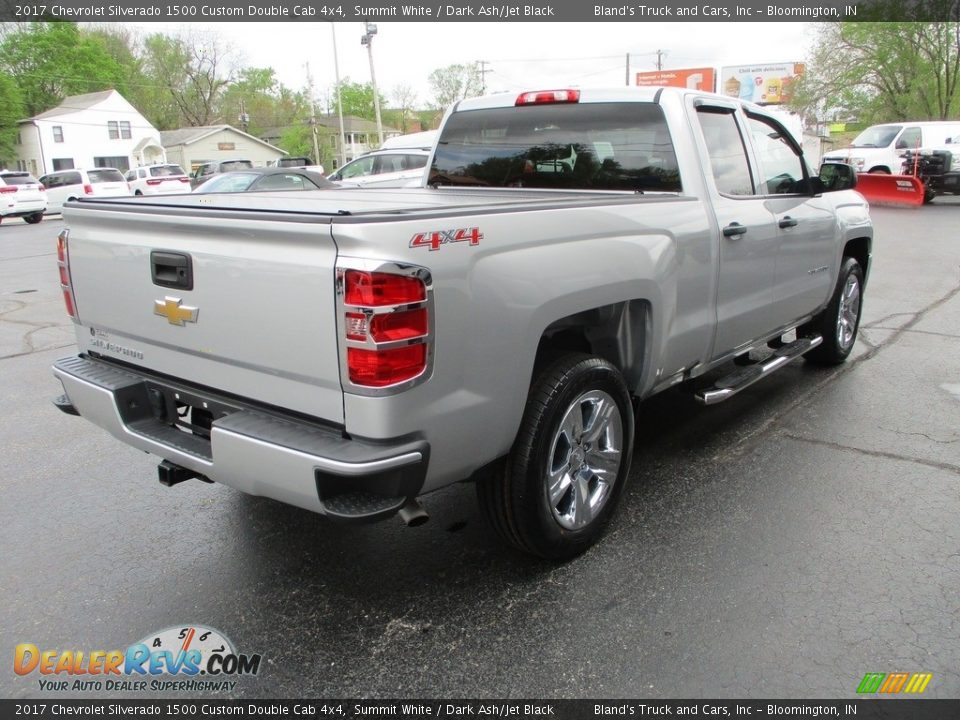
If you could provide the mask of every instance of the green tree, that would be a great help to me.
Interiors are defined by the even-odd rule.
[[[218,120],[222,97],[233,76],[234,64],[231,51],[219,40],[190,35],[175,37],[157,33],[147,37],[144,43],[142,59],[144,74],[149,84],[156,89],[155,104],[148,118],[159,127],[196,126],[208,125]]]
[[[24,113],[21,95],[16,83],[12,78],[4,73],[0,72],[0,167],[11,167],[16,154],[15,144],[19,129],[17,121],[22,118]]]
[[[15,81],[20,90],[25,115],[34,115],[57,105],[65,96],[88,93],[113,88],[125,94],[127,90],[127,75],[124,68],[105,48],[102,38],[95,34],[82,32],[76,23],[64,22],[35,22],[21,25],[4,34],[0,47],[0,65]]]
[[[940,120],[960,117],[960,22],[838,22],[820,24],[805,74],[798,81],[791,106],[807,115],[822,119],[855,117],[866,124],[900,120]]]
[[[395,123],[405,134],[408,130],[408,125],[413,113],[415,105],[417,101],[417,96],[415,91],[409,83],[400,83],[393,88],[391,95],[397,109],[399,122]]]
[[[457,101],[470,97],[474,97],[481,94],[483,86],[479,62],[464,64],[453,64],[434,70],[430,75],[428,79],[433,95],[431,107],[438,109],[445,109]]]
[[[339,83],[339,92],[344,114],[371,120],[375,119],[374,94],[371,83],[355,83],[346,78]],[[337,113],[337,98],[335,90],[332,94],[333,113]],[[386,100],[381,94],[380,99],[381,108],[386,107]]]
[[[285,130],[277,144],[291,156],[302,156],[309,157],[323,166],[327,172],[331,171],[336,165],[334,133],[325,127],[317,127],[317,146],[319,150],[320,158],[315,157],[312,127],[309,123],[293,125]]]
[[[309,116],[309,104],[304,94],[285,87],[275,77],[274,70],[270,68],[246,68],[239,71],[237,77],[227,88],[222,97],[219,115],[223,121],[236,126],[242,113],[248,117],[248,132],[257,136],[265,127],[285,126],[304,121]]]

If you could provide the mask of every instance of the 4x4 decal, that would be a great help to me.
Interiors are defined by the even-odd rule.
[[[427,247],[432,251],[436,251],[443,245],[456,242],[468,242],[472,246],[478,245],[483,236],[478,227],[436,231],[431,231],[418,233],[413,236],[409,244],[410,248]]]

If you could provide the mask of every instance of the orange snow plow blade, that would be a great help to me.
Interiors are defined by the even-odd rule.
[[[912,175],[896,175],[872,173],[862,173],[857,175],[856,190],[864,196],[870,204],[885,204],[915,206],[922,206],[924,201],[924,187],[922,182],[916,177]]]

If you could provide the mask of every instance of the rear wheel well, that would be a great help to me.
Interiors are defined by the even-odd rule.
[[[639,386],[642,375],[650,323],[649,304],[644,300],[631,300],[585,310],[554,321],[543,331],[538,346],[534,369],[534,379],[543,367],[562,354],[572,352],[584,353],[605,359],[614,365],[622,374],[631,390]]]

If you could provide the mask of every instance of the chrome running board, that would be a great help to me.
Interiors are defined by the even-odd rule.
[[[697,401],[705,405],[713,405],[728,399],[742,390],[786,365],[822,343],[822,337],[817,335],[812,337],[798,339],[779,348],[763,362],[741,368],[721,378],[711,387],[697,392],[695,396]]]

